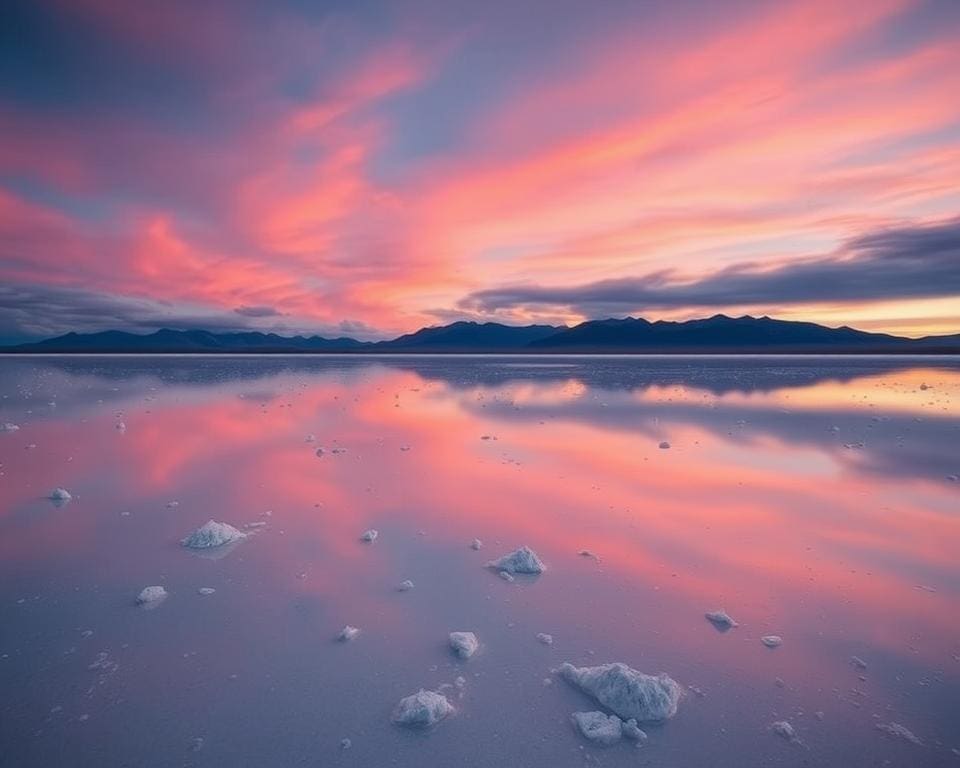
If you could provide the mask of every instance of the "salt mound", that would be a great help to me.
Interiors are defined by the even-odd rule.
[[[512,574],[518,573],[525,574],[539,574],[544,572],[545,568],[544,564],[533,550],[525,545],[515,551],[489,563],[488,566]]]
[[[452,713],[454,709],[445,696],[434,691],[421,690],[416,693],[401,699],[394,711],[392,718],[393,722],[404,726],[418,728],[427,728],[435,725]]]
[[[0,426],[0,432],[9,433],[17,431],[20,429],[19,425],[12,423],[5,423]]]
[[[665,720],[676,714],[681,694],[681,686],[664,672],[654,676],[641,673],[622,663],[611,663],[599,666],[578,668],[569,663],[564,663],[560,669],[561,675],[597,701],[625,719],[634,719],[639,722],[660,721]]]
[[[48,497],[50,500],[64,502],[72,500],[72,496],[66,489],[57,487],[53,490]]]
[[[248,535],[228,524],[215,521],[212,519],[182,540],[182,545],[192,549],[210,549],[233,543],[244,539]]]
[[[337,639],[342,642],[348,642],[353,640],[360,634],[360,629],[347,624],[338,635]]]
[[[369,529],[362,534],[360,538],[363,542],[371,543],[377,539],[378,535],[378,531],[375,529]]]
[[[476,653],[479,647],[479,642],[476,636],[473,632],[451,632],[449,636],[449,642],[451,647],[458,656],[463,659],[467,659]]]
[[[740,625],[723,610],[706,612],[705,617],[718,629],[725,631],[731,628],[737,627]]]
[[[141,591],[136,599],[138,605],[156,604],[166,598],[168,594],[163,586],[148,586]]]
[[[767,648],[776,648],[780,646],[783,642],[781,637],[776,635],[770,635],[761,637],[761,641]]]
[[[610,745],[619,741],[622,736],[622,720],[615,715],[606,715],[598,711],[590,712],[574,712],[572,717],[573,722],[583,736],[592,741],[605,745]]]

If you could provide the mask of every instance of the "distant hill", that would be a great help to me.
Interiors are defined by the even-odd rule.
[[[785,353],[888,354],[960,354],[960,334],[912,339],[842,327],[831,328],[813,323],[777,320],[765,317],[715,315],[709,318],[681,322],[663,321],[651,322],[641,318],[593,320],[569,328],[543,325],[511,326],[494,323],[455,322],[450,325],[426,328],[388,341],[366,342],[344,337],[332,339],[316,336],[286,337],[271,333],[251,332],[219,333],[201,330],[180,331],[165,329],[146,335],[117,331],[83,334],[71,333],[44,341],[3,348],[3,352],[24,353],[423,353],[640,353],[746,353],[769,354]]]

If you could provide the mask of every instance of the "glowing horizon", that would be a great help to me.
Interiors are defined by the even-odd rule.
[[[917,336],[960,332],[960,45],[960,6],[938,0],[885,0],[843,8],[825,0],[609,3],[601,9],[566,0],[479,6],[465,2],[277,3],[130,4],[101,0],[51,0],[5,6],[0,64],[0,342],[80,331],[199,327],[383,338],[454,320],[565,324],[614,315],[667,319],[750,314]]]

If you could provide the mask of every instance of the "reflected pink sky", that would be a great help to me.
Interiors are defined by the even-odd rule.
[[[762,733],[775,715],[791,716],[815,756],[827,763],[889,754],[896,764],[949,764],[958,727],[960,626],[959,485],[947,477],[959,469],[960,367],[939,361],[886,369],[866,360],[842,375],[780,376],[773,361],[718,362],[716,376],[684,378],[676,363],[614,361],[548,366],[472,362],[298,361],[257,374],[254,360],[183,361],[207,371],[192,380],[141,363],[19,361],[5,363],[1,421],[20,423],[19,432],[0,435],[0,594],[4,603],[1,653],[24,643],[16,599],[36,597],[37,622],[121,627],[131,620],[126,602],[147,583],[164,583],[173,596],[148,618],[156,626],[211,581],[222,625],[192,626],[195,646],[218,645],[217,669],[283,642],[290,657],[355,651],[327,645],[344,623],[362,627],[361,645],[382,664],[428,670],[447,660],[423,639],[427,627],[441,640],[457,621],[479,623],[492,644],[480,664],[495,664],[498,644],[534,645],[533,633],[550,630],[559,641],[520,684],[529,649],[513,650],[502,661],[526,695],[545,696],[541,681],[559,661],[623,660],[649,672],[665,670],[708,695],[687,697],[680,716],[655,735],[663,764],[682,764],[711,748],[686,731],[722,732],[728,746],[760,744],[757,760],[783,757],[783,746]],[[176,542],[210,517],[236,525],[263,520],[267,526],[220,561],[194,558]],[[533,546],[550,569],[534,583],[505,584],[481,564],[521,544]],[[888,741],[873,725],[891,720],[905,723],[928,744],[922,749]],[[726,608],[743,626],[720,635],[703,618],[704,610]],[[139,680],[188,679],[185,672],[154,670],[145,658],[136,667]],[[57,485],[69,489],[75,500],[58,509],[44,498]],[[768,652],[758,638],[772,633],[784,636],[784,647]],[[381,534],[373,546],[358,543],[359,533],[374,526]],[[870,661],[864,681],[850,664],[851,654]],[[394,586],[409,577],[418,587],[399,598]],[[630,754],[604,753],[611,765],[636,761]],[[402,745],[399,759],[414,761],[417,745]],[[584,704],[558,689],[564,709]],[[559,724],[560,737],[576,748],[576,737]],[[478,554],[467,547],[475,536],[486,544]],[[577,555],[584,548],[598,554],[599,562]],[[124,693],[136,701],[142,681]],[[27,764],[41,753],[22,748]],[[237,630],[250,616],[257,628]]]

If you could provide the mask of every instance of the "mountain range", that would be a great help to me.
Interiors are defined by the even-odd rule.
[[[146,335],[114,330],[87,334],[71,333],[42,341],[0,348],[5,353],[403,353],[596,353],[605,354],[644,353],[667,354],[691,353],[824,354],[960,354],[960,334],[913,339],[886,334],[867,332],[848,327],[832,328],[809,322],[784,321],[765,317],[730,317],[720,314],[708,318],[678,322],[637,318],[589,320],[572,327],[541,325],[518,326],[462,321],[443,326],[429,327],[390,340],[371,342],[344,337],[330,339],[318,336],[282,336],[273,333],[162,329]]]

